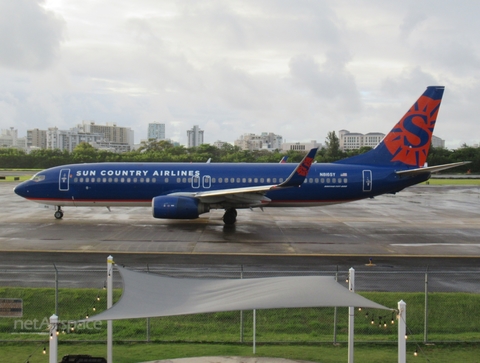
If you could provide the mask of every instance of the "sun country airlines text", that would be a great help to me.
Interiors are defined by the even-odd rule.
[[[136,176],[141,177],[146,177],[169,176],[171,177],[176,176],[195,177],[200,175],[200,171],[196,170],[115,170],[109,169],[111,170],[76,170],[75,176],[79,177],[106,176],[121,176],[132,177]]]

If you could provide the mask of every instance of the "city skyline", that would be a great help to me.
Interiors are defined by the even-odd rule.
[[[387,2],[368,0],[360,3],[342,0],[283,2],[230,1],[206,0],[184,3],[168,0],[160,2],[149,0],[107,2],[71,0],[20,0],[0,2],[0,18],[4,35],[0,40],[0,128],[5,129],[13,125],[24,135],[27,129],[56,127],[62,129],[86,119],[132,126],[138,143],[143,131],[152,120],[163,122],[170,131],[169,139],[187,144],[186,129],[198,124],[207,131],[204,142],[210,143],[250,132],[274,131],[290,142],[309,141],[314,134],[318,140],[338,125],[349,130],[370,130],[386,134],[411,105],[411,101],[431,85],[444,85],[446,90],[435,134],[448,139],[446,147],[451,149],[480,143],[477,122],[480,106],[476,99],[480,89],[480,47],[478,14],[480,2],[464,2],[461,6],[446,0]]]

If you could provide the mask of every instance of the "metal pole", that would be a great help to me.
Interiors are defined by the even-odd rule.
[[[146,319],[146,341],[149,342],[150,342],[150,319],[148,316]],[[147,273],[149,273],[149,266],[147,263]]]
[[[337,308],[335,305],[334,310],[334,323],[333,340],[333,344],[336,345],[337,343]],[[337,267],[337,271],[335,275],[335,281],[339,282],[338,281],[338,264]]]
[[[354,363],[354,307],[349,307],[348,310],[349,314],[348,319],[348,363]],[[355,272],[354,268],[349,268],[349,289],[352,293],[355,292]]]
[[[398,363],[406,363],[406,304],[402,299],[398,304]]]
[[[428,341],[428,267],[427,265],[427,270],[425,274],[425,302],[424,321],[424,343],[427,343]]]
[[[253,354],[256,354],[256,309],[254,309],[253,312]]]
[[[113,258],[110,254],[107,259],[107,309],[111,308],[113,304],[113,265],[114,263]],[[112,320],[108,320],[107,323],[107,363],[113,363],[113,327]]]
[[[244,323],[243,314],[243,310],[241,310],[240,313],[240,342],[243,343],[244,341]],[[240,280],[241,279],[243,279],[243,274],[244,268],[242,263],[241,268]]]
[[[57,334],[58,328],[58,316],[54,314],[50,318],[50,324],[49,328],[50,332],[49,347],[49,363],[57,363],[58,361],[58,338]]]
[[[58,316],[58,271],[56,267],[55,263],[53,263],[55,270],[55,315]]]

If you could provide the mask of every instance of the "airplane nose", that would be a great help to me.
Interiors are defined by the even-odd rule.
[[[26,186],[26,182],[23,182],[14,187],[13,191],[18,195],[22,197],[26,197],[27,193],[28,195],[28,190]]]

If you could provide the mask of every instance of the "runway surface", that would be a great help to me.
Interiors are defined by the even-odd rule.
[[[163,220],[153,219],[150,208],[115,208],[110,212],[105,208],[64,208],[65,215],[62,221],[54,219],[52,211],[18,197],[13,192],[14,183],[0,183],[0,196],[2,203],[0,214],[0,251],[127,253],[167,254],[171,253],[194,254],[330,256],[346,255],[365,256],[407,256],[480,257],[480,187],[415,186],[399,193],[346,204],[309,208],[270,208],[250,210],[239,210],[237,222],[234,227],[224,226],[222,219],[223,211],[212,211],[195,220]]]

